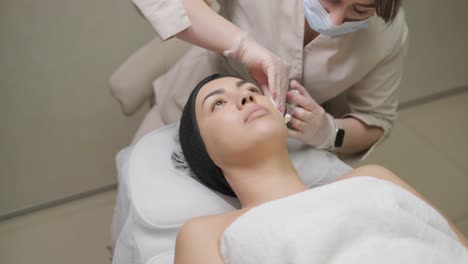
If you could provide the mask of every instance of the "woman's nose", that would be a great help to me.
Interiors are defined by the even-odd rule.
[[[245,94],[241,96],[239,102],[239,109],[241,109],[245,106],[250,103],[255,102],[255,97],[251,94]]]
[[[334,10],[330,12],[329,11],[329,16],[335,26],[340,26],[344,21],[344,9],[343,11],[340,7],[339,9]]]

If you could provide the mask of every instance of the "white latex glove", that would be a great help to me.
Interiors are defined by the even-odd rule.
[[[326,113],[322,107],[316,103],[303,86],[294,80],[290,82],[291,89],[287,94],[287,102],[296,106],[292,111],[292,116],[288,124],[288,135],[291,137],[299,140],[306,144],[313,146],[320,149],[329,148],[333,146],[336,126],[334,118],[330,114]]]
[[[284,104],[288,87],[289,77],[289,67],[277,56],[258,44],[248,36],[246,32],[241,32],[237,38],[233,46],[228,50],[223,52],[224,56],[233,58],[245,65],[251,75],[261,87],[265,94],[271,96],[277,108],[280,112],[284,112]]]

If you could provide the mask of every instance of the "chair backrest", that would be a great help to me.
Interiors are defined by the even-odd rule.
[[[175,38],[162,42],[159,38],[155,38],[149,43],[139,49],[128,58],[111,76],[108,82],[113,96],[120,104],[122,111],[125,115],[131,115],[139,109],[141,105],[153,95],[153,88],[152,84],[154,80],[167,71],[188,49],[191,45]]]

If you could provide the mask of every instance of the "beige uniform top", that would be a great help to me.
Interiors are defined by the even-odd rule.
[[[303,48],[305,18],[303,14],[302,0],[248,0],[224,1],[220,0],[221,14],[255,39],[258,43],[271,51],[291,65],[290,78],[298,80],[309,92],[311,96],[329,112],[336,117],[353,116],[368,125],[382,128],[385,134],[374,146],[358,157],[363,158],[378,144],[387,137],[397,116],[397,101],[396,92],[402,76],[402,64],[408,42],[408,32],[403,10],[398,14],[393,23],[388,25],[380,18],[375,16],[370,19],[368,28],[338,37],[319,35]],[[217,72],[235,74],[247,79],[251,79],[242,65],[221,55],[200,48],[194,47],[181,58],[173,68],[153,82],[156,99],[156,105],[148,114],[139,134],[178,120],[190,92],[200,80],[209,75]],[[188,27],[190,23],[180,0],[134,0],[162,38],[166,39]],[[137,3],[146,1],[146,6]]]

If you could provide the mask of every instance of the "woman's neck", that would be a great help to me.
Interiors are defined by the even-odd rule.
[[[307,190],[308,188],[299,177],[297,172],[290,159],[286,150],[282,153],[268,156],[239,166],[227,168],[223,168],[223,173],[238,197],[241,203],[243,208],[251,208],[272,200],[278,199]]]

